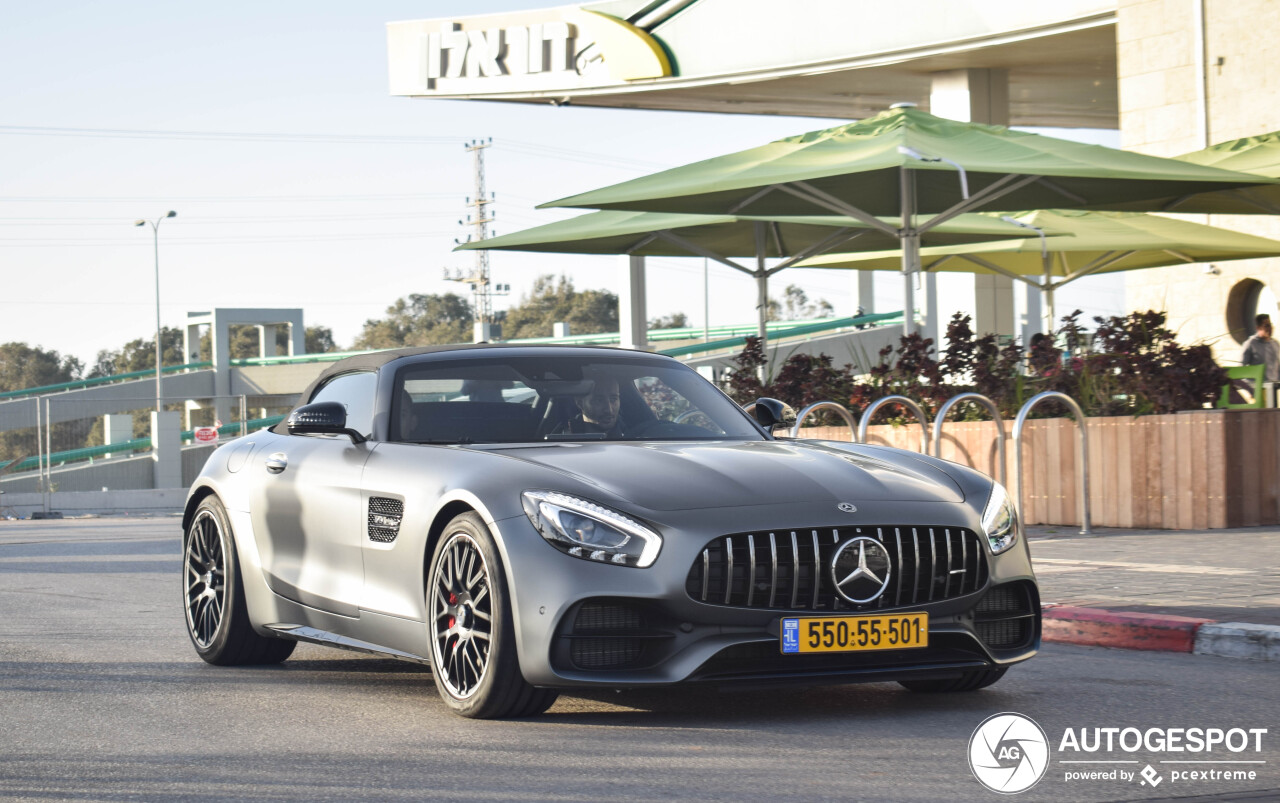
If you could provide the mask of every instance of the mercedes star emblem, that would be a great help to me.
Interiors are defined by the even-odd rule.
[[[831,575],[837,591],[842,598],[854,604],[863,604],[874,601],[882,595],[888,587],[890,579],[891,563],[888,551],[878,540],[869,537],[859,536],[844,542],[836,552],[831,561]]]
[[[842,502],[837,505],[838,510],[847,513],[853,513],[857,512],[857,508],[853,503]]]

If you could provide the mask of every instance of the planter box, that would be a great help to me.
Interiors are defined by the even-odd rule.
[[[1205,529],[1280,524],[1280,409],[1195,412],[1172,415],[1133,417],[1100,417],[1087,419],[1090,454],[1090,500],[1093,526],[1163,529]],[[1065,418],[1029,420],[1023,435],[1025,482],[1023,519],[1027,524],[1078,525],[1077,437],[1074,421]],[[994,424],[987,422],[948,422],[944,428],[941,456],[998,477]],[[874,425],[868,428],[868,442],[919,451],[920,427],[914,424],[907,426]],[[815,427],[802,429],[803,436],[850,440],[848,427]],[[1013,421],[1005,421],[1009,489],[1016,485],[1012,439]]]

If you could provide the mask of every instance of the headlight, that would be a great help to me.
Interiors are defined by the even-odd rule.
[[[522,493],[522,504],[527,516],[538,531],[548,542],[565,553],[582,559],[624,566],[644,568],[652,565],[661,547],[661,536],[649,528],[622,514],[589,501],[552,491],[531,491]]]
[[[1002,553],[1013,546],[1017,539],[1017,514],[1013,504],[1006,490],[1000,483],[995,482],[982,516],[982,526],[987,538],[993,555]]]

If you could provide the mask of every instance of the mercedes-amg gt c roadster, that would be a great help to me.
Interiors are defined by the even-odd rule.
[[[1040,605],[1026,541],[1006,490],[978,471],[916,453],[844,442],[787,439],[771,434],[790,408],[762,399],[751,416],[691,368],[670,358],[616,348],[480,346],[387,351],[345,359],[324,370],[283,423],[218,448],[191,488],[184,514],[183,602],[190,638],[202,659],[220,665],[279,663],[300,640],[429,663],[439,694],[454,713],[478,718],[527,716],[545,711],[562,688],[629,688],[680,683],[897,681],[913,691],[968,691],[988,686],[1039,649]]]

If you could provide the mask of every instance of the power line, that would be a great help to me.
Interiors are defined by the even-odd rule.
[[[401,144],[420,145],[425,144],[456,145],[461,138],[389,135],[331,134],[311,134],[280,132],[236,132],[142,129],[125,129],[0,125],[0,133],[14,135],[53,136],[108,138],[233,141],[303,142],[346,144]]]
[[[373,233],[358,235],[335,235],[257,236],[208,239],[172,237],[166,240],[166,246],[260,244],[300,242],[375,240],[422,238],[451,236],[456,233],[452,230],[443,231],[415,232]],[[49,238],[0,238],[0,247],[27,248],[135,246],[146,243],[140,240],[106,239],[97,240],[83,239],[62,240]]]
[[[118,129],[73,127],[0,125],[0,134],[24,136],[56,136],[90,138],[197,141],[299,143],[324,144],[433,145],[457,145],[462,138],[401,135],[387,135],[272,132],[235,132],[147,129]],[[662,169],[669,165],[613,154],[598,154],[576,148],[566,148],[538,143],[510,140],[501,143],[504,148],[516,152],[590,164],[645,169]]]
[[[244,203],[261,202],[265,203],[327,201],[397,201],[454,198],[454,193],[431,193],[426,194],[344,195],[312,196],[261,195],[249,196],[12,196],[0,197],[0,202],[26,203],[35,202],[82,203],[118,202],[122,203],[177,202],[229,202]]]
[[[283,222],[289,223],[332,222],[363,222],[391,220],[413,220],[455,218],[457,213],[439,212],[412,214],[368,214],[356,215],[332,214],[309,216],[257,216],[249,217],[215,216],[183,219],[182,228],[193,225],[264,224]],[[118,217],[76,218],[0,218],[0,225],[21,227],[33,226],[110,227],[115,228],[124,225],[131,225],[133,221]]]

